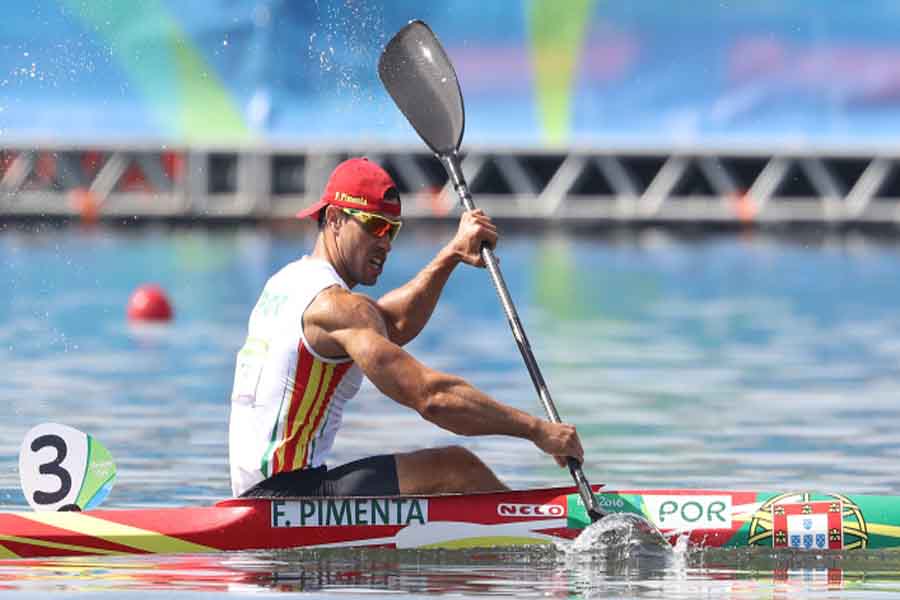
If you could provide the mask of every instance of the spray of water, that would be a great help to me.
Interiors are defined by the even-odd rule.
[[[637,515],[629,513],[616,513],[607,516],[585,528],[572,544],[564,549],[567,555],[573,557],[586,557],[592,560],[601,559],[609,563],[614,563],[650,560],[668,564],[674,555],[674,550],[663,535],[649,522]]]
[[[571,585],[583,597],[633,596],[637,593],[643,582],[671,578],[681,579],[686,571],[687,539],[679,539],[673,548],[666,539],[651,523],[637,515],[629,513],[613,513],[590,525],[568,546],[560,546],[560,565]]]

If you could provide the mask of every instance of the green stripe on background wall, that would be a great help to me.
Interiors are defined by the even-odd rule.
[[[157,116],[167,135],[175,136],[179,141],[208,143],[245,142],[254,138],[233,98],[211,66],[159,0],[142,0],[138,3],[113,0],[61,0],[64,4],[109,46],[110,53]]]
[[[569,140],[571,124],[571,103],[573,82],[581,53],[587,25],[595,0],[533,0],[528,7],[527,21],[531,38],[532,60],[535,77],[539,116],[544,140],[551,143],[563,143]]]

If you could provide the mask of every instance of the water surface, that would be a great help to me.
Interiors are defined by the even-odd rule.
[[[578,425],[586,450],[585,471],[590,480],[615,488],[678,487],[900,493],[900,406],[896,399],[900,390],[900,249],[893,240],[848,234],[682,236],[653,230],[613,234],[577,235],[561,232],[507,234],[497,252],[532,345],[563,418]],[[116,457],[120,476],[105,506],[120,507],[208,504],[228,495],[227,420],[234,354],[243,342],[247,316],[268,275],[312,246],[311,232],[256,229],[43,229],[29,232],[7,227],[0,236],[0,363],[0,508],[25,508],[16,470],[18,447],[27,429],[41,422],[59,421],[94,434]],[[596,562],[592,557],[522,550],[502,553],[244,553],[213,557],[159,557],[67,560],[29,566],[2,564],[0,586],[21,596],[51,591],[65,598],[83,590],[164,588],[187,593],[310,591],[354,597],[396,593],[517,596],[742,597],[879,595],[896,591],[900,562],[890,553],[804,557],[766,553],[684,551],[661,564]],[[456,270],[428,327],[407,349],[430,366],[461,375],[498,399],[536,414],[542,411],[485,271],[462,267]],[[349,409],[332,458],[337,463],[378,452],[460,442],[477,453],[512,487],[565,485],[569,476],[527,442],[495,436],[464,439],[436,428],[366,385]],[[449,237],[453,229],[409,225],[397,241],[379,285],[366,291],[376,296],[412,277]],[[135,326],[124,319],[128,296],[140,283],[157,282],[169,291],[177,316],[170,326]]]

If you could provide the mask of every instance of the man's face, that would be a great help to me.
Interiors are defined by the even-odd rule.
[[[366,230],[372,228],[362,221],[366,218],[372,219],[364,214],[351,214],[341,211],[340,217],[343,221],[340,230],[342,257],[349,276],[354,282],[369,286],[375,284],[383,269],[392,246],[389,234],[378,236]]]

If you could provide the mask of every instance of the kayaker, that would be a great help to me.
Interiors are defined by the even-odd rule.
[[[429,368],[401,348],[418,335],[427,322],[452,271],[460,262],[484,268],[480,252],[482,242],[494,246],[498,239],[497,227],[481,209],[463,213],[457,233],[419,273],[404,285],[375,300],[351,290],[358,285],[374,285],[384,267],[401,224],[401,201],[396,185],[386,171],[366,158],[352,158],[336,166],[319,201],[297,214],[299,218],[318,218],[319,231],[312,253],[286,265],[268,280],[251,314],[246,342],[238,354],[231,403],[229,446],[232,488],[235,496],[382,495],[503,490],[507,488],[479,458],[463,447],[451,446],[367,457],[331,469],[324,465],[339,429],[346,402],[357,393],[364,375],[385,395],[419,413],[423,418],[447,430],[466,436],[496,434],[528,439],[564,467],[566,455],[583,461],[583,450],[574,426],[541,419],[495,400],[458,377]]]

